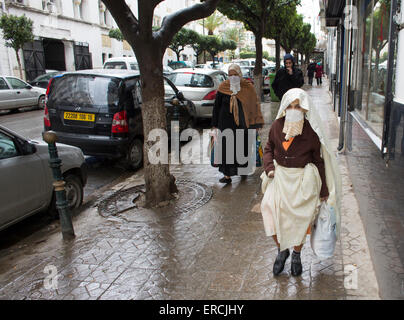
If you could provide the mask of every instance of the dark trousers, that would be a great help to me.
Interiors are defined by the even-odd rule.
[[[308,77],[309,83],[309,85],[312,85],[313,81],[313,75],[312,77]]]
[[[322,78],[320,77],[315,79],[317,80],[317,85],[321,85],[322,83]]]

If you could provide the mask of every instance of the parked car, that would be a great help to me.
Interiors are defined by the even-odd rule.
[[[188,61],[172,61],[168,63],[168,66],[175,70],[177,69],[184,68],[193,68],[194,66],[194,64],[192,62]]]
[[[10,76],[0,76],[0,110],[9,110],[21,108],[21,107],[38,106],[38,108],[43,109],[45,105],[45,96],[46,90],[42,88],[38,87],[34,87],[22,80],[18,78]]]
[[[270,94],[271,87],[270,82],[270,74],[275,74],[276,72],[276,68],[274,67],[263,67],[263,93],[266,94]]]
[[[48,145],[43,142],[30,141],[0,125],[0,204],[0,230],[7,228],[7,227],[36,213],[47,209],[53,212],[56,210],[55,203],[55,197],[53,189],[53,176],[50,168],[49,161]],[[62,161],[62,165],[61,169],[66,185],[65,185],[68,204],[70,208],[78,208],[81,204],[83,200],[83,187],[85,186],[87,179],[85,160],[83,154],[79,148],[78,148],[57,143],[58,150],[58,154]]]
[[[170,74],[174,71],[171,67],[167,66],[163,66],[163,74],[164,76],[168,76]]]
[[[242,72],[243,76],[243,78],[248,80],[254,83],[254,75],[253,77],[254,66],[248,66],[250,67],[245,66],[241,66],[240,68]]]
[[[113,57],[106,60],[103,66],[103,69],[115,69],[134,70],[139,70],[139,66],[136,57]]]
[[[193,67],[195,68],[202,69],[207,68],[207,65],[205,64],[197,64]]]
[[[207,61],[205,65],[206,65],[207,68],[216,69],[221,70],[224,66],[225,65],[221,62],[215,61],[213,64],[213,61]]]
[[[110,158],[124,158],[129,168],[136,169],[143,165],[143,128],[141,108],[142,102],[140,76],[137,71],[99,69],[70,72],[52,78],[48,88],[47,103],[45,109],[44,124],[45,130],[51,130],[56,131],[60,142],[79,147],[85,155],[102,156]],[[171,86],[172,94],[166,98],[165,103],[167,110],[167,121],[169,125],[175,111],[171,100],[175,95],[181,102],[179,106],[180,118],[180,130],[184,130],[192,124],[196,115],[195,108],[190,100],[184,99],[182,95],[168,79],[165,84]]]
[[[63,72],[57,71],[53,71],[41,75],[29,82],[30,85],[46,89],[48,85],[50,79],[56,75],[57,75]]]
[[[178,89],[182,92],[185,97],[193,102],[196,109],[197,118],[211,118],[214,103],[216,96],[217,90],[221,82],[227,79],[227,74],[220,70],[211,69],[207,68],[203,69],[180,69],[176,70],[168,77]],[[166,87],[166,92],[170,89]]]

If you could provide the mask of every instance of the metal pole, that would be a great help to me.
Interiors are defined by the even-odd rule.
[[[344,50],[343,55],[344,57],[342,85],[341,100],[342,103],[341,108],[341,114],[340,129],[339,142],[338,151],[345,152],[346,142],[345,144],[346,136],[345,138],[347,111],[347,93],[348,71],[349,63],[350,45],[349,37],[350,35],[348,28],[344,27]],[[349,1],[345,4],[348,5]]]
[[[62,231],[63,239],[68,240],[73,239],[75,236],[72,222],[71,215],[66,197],[65,187],[65,182],[63,179],[60,167],[61,167],[61,160],[58,156],[57,148],[56,146],[57,136],[55,132],[51,131],[46,131],[48,132],[43,133],[43,140],[48,143],[48,147],[50,158],[49,162],[53,173],[54,181],[53,185],[55,190],[56,200],[56,206],[58,210],[59,214],[61,227]]]
[[[394,59],[396,44],[397,26],[394,20],[397,9],[397,0],[392,0],[390,10],[390,19],[389,23],[390,27],[389,32],[389,39],[387,75],[387,81],[385,91],[385,95],[384,118],[382,146],[381,146],[383,158],[387,153],[386,162],[387,167],[389,159],[394,159],[395,155],[395,140],[391,139],[393,134],[392,131],[397,129],[391,124],[395,122],[395,113],[393,109],[393,100],[394,96],[392,91],[393,87]],[[403,52],[397,49],[397,62],[395,92],[397,101],[402,103],[403,94],[401,94],[403,81],[401,70],[402,66]],[[403,34],[400,30],[399,48],[402,49]],[[400,7],[404,9],[403,0]],[[400,14],[403,14],[401,10]]]

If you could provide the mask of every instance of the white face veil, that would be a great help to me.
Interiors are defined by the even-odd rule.
[[[309,122],[312,128],[318,136],[321,143],[321,154],[325,164],[325,170],[327,186],[329,191],[329,198],[326,202],[335,208],[337,223],[337,234],[339,237],[340,225],[340,215],[342,188],[341,177],[337,161],[328,139],[324,132],[317,108],[313,103],[310,97],[303,89],[298,88],[294,88],[287,91],[283,96],[276,119],[278,119],[285,116],[285,110],[294,100],[298,99],[300,107],[305,110],[305,117]]]

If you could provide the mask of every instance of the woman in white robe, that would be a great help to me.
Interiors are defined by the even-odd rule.
[[[302,272],[300,253],[311,225],[315,218],[322,200],[335,208],[337,223],[337,233],[339,235],[341,182],[339,170],[327,138],[324,134],[317,110],[307,93],[303,89],[294,88],[286,92],[282,99],[277,117],[271,127],[267,145],[264,152],[264,166],[269,178],[273,178],[266,190],[261,205],[264,226],[267,236],[272,236],[278,247],[278,255],[275,261],[273,269],[274,275],[278,275],[283,271],[286,260],[289,256],[289,247],[295,247],[292,256],[291,274],[298,277]]]

